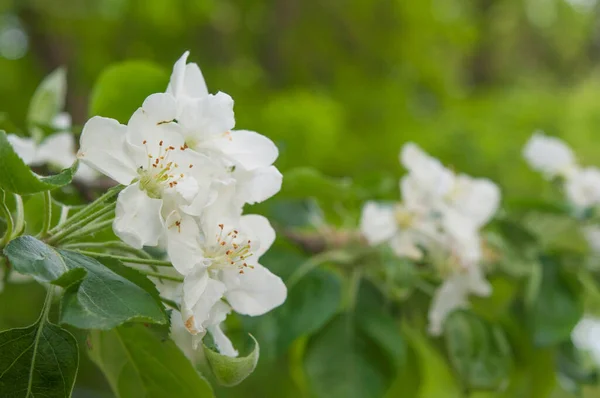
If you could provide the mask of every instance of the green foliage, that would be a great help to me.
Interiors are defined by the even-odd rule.
[[[212,372],[219,384],[226,386],[234,386],[240,383],[250,375],[255,369],[259,359],[259,344],[251,334],[250,336],[253,342],[251,352],[245,356],[231,357],[221,354],[210,348],[203,342],[203,349],[208,363]]]
[[[88,351],[91,358],[100,368],[106,376],[113,391],[117,397],[138,397],[159,398],[168,396],[181,397],[214,397],[211,388],[207,382],[199,375],[190,362],[170,339],[164,340],[149,326],[140,324],[127,324],[108,331],[92,331],[89,338]]]
[[[468,389],[487,389],[492,390],[499,389],[506,381],[510,373],[511,361],[511,354],[509,344],[506,337],[501,329],[487,323],[472,313],[465,311],[455,311],[445,322],[445,338],[450,360],[454,368],[460,376],[464,386]]]
[[[0,130],[0,169],[3,171],[0,174],[0,187],[8,192],[20,194],[30,194],[55,189],[69,184],[72,180],[78,166],[78,162],[76,162],[69,168],[63,170],[58,174],[46,177],[41,177],[32,172],[32,171],[14,151],[7,139],[6,133]]]
[[[95,84],[91,95],[89,112],[90,116],[98,115],[113,118],[122,123],[127,123],[132,114],[141,106],[145,98],[152,93],[163,92],[166,88],[169,80],[169,76],[162,67],[149,62],[139,61],[129,61],[113,65],[105,70],[100,76]]]
[[[114,260],[103,260],[103,263],[78,253],[66,250],[55,249],[30,236],[23,236],[14,240],[4,249],[4,253],[8,258],[16,271],[34,277],[37,281],[53,283],[66,288],[61,307],[61,322],[85,329],[110,329],[128,321],[139,321],[163,324],[167,322],[167,315],[158,298],[158,292],[144,276],[131,270],[125,270],[123,265]],[[123,302],[123,297],[127,297],[127,303]]]
[[[41,396],[61,398],[70,396],[75,382],[79,361],[77,343],[72,334],[66,330],[50,323],[47,318],[53,295],[49,294],[41,315],[31,327],[12,329],[0,333],[0,394],[4,396],[19,397]]]

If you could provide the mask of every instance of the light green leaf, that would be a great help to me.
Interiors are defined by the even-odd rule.
[[[122,123],[127,123],[132,114],[141,106],[146,97],[153,93],[164,92],[169,82],[169,75],[163,68],[150,62],[142,61],[128,61],[110,66],[104,71],[95,84],[91,94],[89,116],[96,115],[113,118]]]
[[[41,397],[58,398],[69,397],[73,389],[79,363],[78,350],[76,339],[66,330],[47,322],[45,311],[37,322],[26,328],[11,329],[0,333],[0,397]]]
[[[91,331],[88,348],[91,359],[98,365],[105,375],[116,397],[131,398],[141,397],[150,398],[177,397],[193,397],[204,398],[213,397],[212,389],[209,385],[194,368],[190,362],[170,339],[163,340],[151,328],[140,324],[127,324],[108,331]]]
[[[250,335],[253,341],[253,347],[249,355],[238,357],[230,357],[221,354],[209,347],[203,342],[204,353],[212,372],[219,384],[226,386],[234,386],[240,383],[252,373],[256,367],[259,357],[259,347],[258,343],[254,337]]]
[[[317,397],[338,398],[374,398],[383,396],[396,374],[396,370],[381,346],[363,332],[352,314],[343,314],[336,317],[318,333],[309,339],[305,354],[304,367],[309,384]]]
[[[63,110],[65,103],[67,86],[66,77],[66,70],[63,68],[58,68],[46,77],[37,88],[31,100],[28,111],[27,117],[27,121],[30,127],[43,126],[50,126],[54,120],[55,116]]]
[[[103,263],[91,258],[72,251],[55,249],[30,236],[22,236],[12,241],[3,251],[9,259],[15,270],[20,273],[30,275],[41,282],[53,283],[67,288],[61,304],[61,322],[85,329],[109,329],[128,321],[142,321],[163,324],[167,322],[167,316],[163,306],[158,299],[158,294],[147,279],[133,270],[127,270],[120,262],[110,259],[102,259]]]
[[[446,321],[444,329],[446,345],[451,363],[463,381],[464,385],[472,389],[497,389],[509,378],[511,367],[511,356],[509,344],[505,334],[501,329],[492,326],[472,313],[467,311],[459,310],[452,313]]]
[[[0,171],[0,188],[7,191],[23,195],[56,189],[70,183],[77,169],[78,165],[77,161],[69,168],[63,170],[58,174],[45,177],[41,177],[32,172],[31,170],[14,151],[8,140],[5,132],[0,130]]]

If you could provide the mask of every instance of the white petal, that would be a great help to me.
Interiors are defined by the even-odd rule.
[[[156,246],[163,231],[164,225],[161,216],[162,200],[148,197],[145,192],[139,189],[139,182],[124,189],[118,196],[113,227],[115,234],[120,237],[123,241],[136,248],[141,248],[144,246]]]
[[[190,216],[173,211],[167,218],[166,222],[167,248],[168,255],[174,266],[182,275],[186,275],[198,265],[205,266],[204,261],[204,253],[202,249],[201,242],[200,230],[196,221]]]
[[[242,130],[233,130],[230,134],[219,141],[218,148],[234,162],[247,170],[271,166],[278,156],[278,147],[267,137],[252,131]]]
[[[235,121],[233,109],[233,99],[225,93],[220,92],[215,95],[210,95],[186,102],[181,110],[178,121],[185,131],[184,135],[189,146],[195,149],[199,149],[207,147],[211,148],[218,144],[214,140],[220,136],[225,137],[235,125]]]
[[[169,84],[167,88],[167,92],[178,98],[183,95],[183,91],[185,76],[186,65],[187,59],[189,55],[189,51],[185,51],[183,55],[178,59],[174,65]]]
[[[577,170],[568,178],[565,185],[565,189],[567,196],[572,203],[576,206],[583,209],[594,206],[600,202],[600,169],[593,167],[588,167],[586,168]]]
[[[390,246],[396,255],[400,257],[404,257],[415,260],[419,260],[422,258],[423,254],[416,244],[418,242],[414,239],[413,234],[407,231],[399,231],[390,241]]]
[[[186,276],[184,283],[184,304],[190,311],[185,319],[185,327],[193,334],[203,333],[206,328],[206,323],[209,319],[214,305],[220,301],[225,291],[225,285],[219,281],[209,277],[206,269],[202,268],[198,268],[195,272]]]
[[[369,243],[371,245],[376,245],[384,242],[392,238],[397,231],[397,224],[394,215],[394,208],[391,206],[382,205],[372,201],[369,201],[364,205],[361,216],[360,223],[360,229],[362,234]]]
[[[40,145],[38,149],[37,158],[40,162],[55,165],[61,168],[66,168],[71,166],[76,159],[75,154],[75,141],[73,135],[69,132],[63,132],[54,134],[45,139]]]
[[[475,179],[466,175],[459,175],[456,179],[451,195],[452,205],[456,208],[463,214],[474,221],[477,226],[482,226],[487,223],[496,212],[500,204],[500,191],[497,185],[488,179]]]
[[[60,113],[59,113],[54,117],[52,121],[52,125],[56,130],[61,131],[65,131],[71,129],[72,125],[72,119],[70,114],[66,112],[62,112]]]
[[[84,126],[80,141],[80,147],[77,157],[95,169],[108,176],[118,182],[126,185],[130,184],[133,179],[137,177],[137,167],[127,152],[125,145],[125,134],[127,130],[126,126],[119,124],[116,120],[95,116],[88,121]]]
[[[13,149],[22,160],[28,165],[35,165],[43,163],[36,160],[37,146],[34,140],[30,138],[25,138],[12,134],[8,134],[7,138]]]
[[[268,219],[263,216],[251,214],[252,215],[245,215],[241,217],[241,227],[243,232],[247,235],[251,237],[252,243],[252,250],[257,259],[264,254],[271,246],[275,240],[276,234]],[[255,248],[254,241],[258,241],[258,248]]]
[[[157,93],[151,95],[146,98],[142,106],[142,108],[152,122],[157,123],[162,123],[171,122],[178,117],[177,103],[175,99],[171,94],[165,93]]]
[[[218,324],[214,326],[210,326],[206,329],[211,333],[214,342],[220,354],[231,357],[238,357],[238,351],[234,348],[232,343],[230,339],[225,335]]]
[[[237,180],[236,197],[235,201],[241,205],[245,203],[251,204],[260,203],[278,193],[281,189],[283,176],[275,166],[267,166],[269,167],[258,168],[251,171],[246,171],[237,167],[232,176]]]
[[[468,298],[468,291],[463,280],[459,278],[450,278],[443,283],[437,290],[434,295],[433,299],[431,303],[428,316],[429,322],[428,330],[430,334],[435,336],[440,335],[443,331],[444,322],[450,313],[457,309],[466,308],[468,305],[467,296]]]
[[[549,178],[559,175],[567,176],[576,165],[575,157],[571,149],[559,138],[547,136],[541,132],[536,132],[529,140],[526,144],[523,150],[523,156],[532,168],[543,173]]]
[[[74,177],[76,180],[89,183],[94,181],[94,180],[98,179],[99,175],[99,173],[84,163],[80,163],[78,167],[77,171]]]
[[[188,63],[185,68],[184,86],[184,91],[187,96],[192,97],[200,97],[208,95],[208,89],[204,78],[199,67],[196,63]]]
[[[237,270],[232,270],[224,271],[224,282],[227,286],[227,291],[225,296],[229,303],[235,311],[241,314],[253,316],[261,315],[280,305],[285,301],[287,294],[287,290],[282,280],[260,264],[255,264],[253,269],[245,269],[243,274],[239,274]]]

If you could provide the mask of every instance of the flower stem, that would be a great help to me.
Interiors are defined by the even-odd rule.
[[[152,256],[148,253],[142,250],[136,249],[120,241],[109,241],[105,242],[87,242],[69,243],[61,247],[69,250],[84,249],[112,249],[114,250],[132,254],[138,257],[148,259],[152,259]]]
[[[18,236],[23,232],[25,226],[24,215],[24,209],[22,197],[18,194],[14,194],[16,205],[16,222],[14,226],[14,230],[11,239],[13,239]]]
[[[289,290],[304,277],[308,273],[320,265],[327,262],[346,262],[350,259],[347,253],[342,251],[331,251],[318,254],[312,257],[297,267],[293,274],[287,279],[286,284]]]
[[[162,296],[160,296],[160,300],[166,304],[170,307],[178,311],[180,311],[180,307],[175,301],[165,298]]]
[[[71,217],[62,223],[60,223],[54,228],[49,232],[52,234],[56,233],[59,229],[64,229],[96,212],[103,207],[104,203],[106,202],[118,194],[125,186],[120,185],[110,189],[104,194],[94,201],[89,204]]]
[[[43,191],[44,205],[44,212],[43,219],[42,228],[39,234],[40,237],[43,238],[48,234],[52,220],[52,199],[50,191]]]
[[[162,279],[174,281],[179,282],[183,282],[184,278],[176,276],[169,275],[165,275],[158,272],[149,271],[145,270],[137,269],[136,270],[145,275]]]
[[[345,305],[345,309],[350,312],[353,311],[356,305],[360,284],[362,277],[362,269],[356,268],[352,270],[346,292]]]
[[[11,213],[6,204],[5,199],[6,195],[5,191],[1,190],[0,189],[1,193],[0,212],[3,214],[6,222],[6,231],[4,235],[0,241],[0,248],[4,247],[10,240],[13,233],[14,224],[13,219]]]
[[[58,230],[49,240],[48,238],[48,243],[54,243],[59,241],[67,237],[72,234],[82,231],[83,228],[88,225],[93,221],[99,219],[109,213],[114,209],[114,205],[111,205],[91,214],[86,217],[62,230]]]
[[[172,262],[166,261],[153,259],[137,258],[121,256],[103,253],[100,253],[82,250],[74,250],[77,252],[91,257],[104,258],[109,258],[129,263],[149,265],[164,266],[172,266]]]
[[[99,222],[95,222],[67,236],[60,239],[56,239],[53,237],[46,242],[48,243],[56,245],[63,243],[70,242],[74,240],[100,231],[113,224],[113,220],[111,219]]]

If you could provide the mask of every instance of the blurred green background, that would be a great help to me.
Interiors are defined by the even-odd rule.
[[[69,83],[67,109],[80,126],[89,118],[88,101],[96,78],[111,64],[127,60],[150,60],[168,71],[185,50],[191,50],[190,61],[199,63],[212,92],[223,91],[233,96],[238,128],[257,130],[276,141],[281,153],[277,164],[283,172],[295,166],[312,166],[329,175],[368,181],[375,176],[388,175],[396,179],[402,174],[397,155],[402,144],[411,139],[457,170],[493,179],[503,187],[504,197],[519,197],[544,191],[547,184],[521,161],[521,147],[536,128],[564,138],[574,147],[583,164],[599,164],[600,80],[600,5],[594,0],[237,0],[0,0],[0,108],[16,126],[23,126],[29,100],[42,78],[60,65],[67,66]],[[296,396],[299,376],[282,368],[286,362],[282,359],[268,362],[239,389],[227,394],[233,397],[251,391],[253,383],[273,383],[268,391],[279,397]],[[89,363],[80,372],[79,397],[94,396],[105,387],[99,372]],[[0,298],[0,306],[40,296],[32,285],[10,287]],[[17,318],[2,310],[0,326],[22,326],[28,310],[34,320],[39,308],[36,303],[30,310],[26,304]],[[282,376],[273,380],[269,372],[278,367]]]

